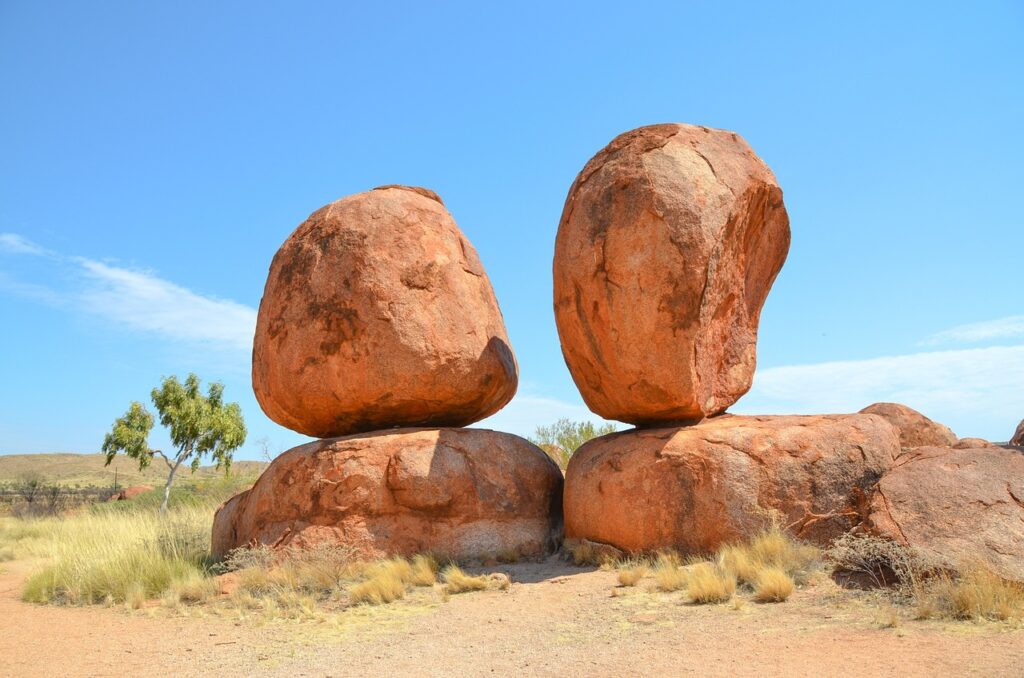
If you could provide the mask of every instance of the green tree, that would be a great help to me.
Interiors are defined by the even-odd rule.
[[[561,418],[550,426],[539,426],[529,440],[542,449],[562,468],[566,467],[571,456],[580,446],[593,438],[613,433],[618,429],[614,423],[607,423],[596,426],[591,421],[574,421],[567,418]]]
[[[115,421],[110,433],[106,434],[102,448],[106,456],[106,465],[110,464],[117,453],[121,452],[138,461],[140,470],[146,468],[156,455],[164,459],[169,471],[165,485],[161,513],[166,513],[171,487],[180,465],[188,462],[193,472],[198,469],[204,456],[210,453],[218,469],[223,466],[226,473],[230,468],[234,451],[244,443],[247,433],[239,404],[223,402],[223,384],[211,383],[206,396],[201,393],[199,377],[190,373],[183,384],[174,376],[163,379],[161,387],[153,390],[151,395],[162,425],[168,428],[175,450],[170,454],[149,447],[148,438],[154,422],[153,416],[140,402],[132,402],[126,414]]]

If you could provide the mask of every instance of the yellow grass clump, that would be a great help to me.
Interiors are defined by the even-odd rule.
[[[755,600],[759,602],[782,602],[788,599],[794,589],[794,583],[786,571],[778,567],[770,566],[762,569],[758,572],[753,583]]]
[[[943,573],[927,583],[918,597],[918,618],[943,617],[961,620],[981,620],[1006,621],[1024,618],[1024,585],[1002,579],[989,568],[980,564],[970,564],[961,568],[958,577]]]
[[[633,561],[628,561],[619,565],[617,576],[620,586],[629,587],[635,586],[648,572],[648,568],[645,563]]]
[[[673,592],[686,588],[688,576],[682,560],[677,553],[670,551],[663,551],[658,553],[654,561],[653,572],[656,588],[664,592]]]
[[[445,584],[445,591],[451,594],[485,590],[489,587],[489,578],[483,575],[475,576],[469,575],[460,568],[454,564],[447,567],[442,573],[441,577]]]
[[[350,601],[354,604],[373,604],[377,605],[391,602],[404,598],[406,591],[406,586],[400,575],[397,568],[389,568],[385,567],[376,572],[371,578],[353,585],[349,590]]]
[[[689,571],[687,579],[687,588],[689,597],[692,603],[703,604],[725,602],[731,599],[735,593],[736,587],[736,580],[734,576],[713,563],[703,562],[692,566]]]
[[[149,598],[160,595],[177,582],[202,577],[208,565],[210,522],[209,510],[190,507],[177,510],[162,518],[155,513],[89,512],[64,518],[49,518],[38,521],[37,526],[44,534],[31,549],[31,554],[42,558],[48,563],[27,579],[21,596],[28,602],[44,603],[87,604],[105,602],[125,602],[142,596]]]

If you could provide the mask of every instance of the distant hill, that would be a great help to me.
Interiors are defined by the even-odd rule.
[[[39,474],[47,482],[70,487],[113,486],[116,472],[117,485],[121,487],[144,484],[161,485],[166,480],[167,468],[162,459],[157,459],[143,471],[138,470],[138,462],[120,454],[108,466],[104,466],[105,458],[104,454],[46,453],[37,454],[0,455],[0,484],[16,481],[29,473]],[[194,475],[185,466],[177,472],[176,482],[211,478],[223,475],[223,470],[218,471],[212,466],[201,467]],[[237,461],[231,466],[231,476],[256,476],[268,466],[267,462]]]

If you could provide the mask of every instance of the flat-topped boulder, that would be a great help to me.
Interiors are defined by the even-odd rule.
[[[644,426],[701,419],[722,412],[750,389],[755,368],[758,319],[766,296],[787,255],[790,242],[789,221],[774,174],[741,137],[733,132],[682,124],[665,124],[640,128],[620,135],[588,162],[570,188],[557,233],[554,260],[554,308],[563,354],[574,380],[589,408],[603,417]]]
[[[512,398],[517,388],[517,366],[491,285],[477,254],[436,194],[423,188],[388,186],[344,198],[316,211],[290,235],[274,257],[259,310],[254,342],[252,375],[255,394],[266,415],[283,426],[313,437],[331,437],[397,426],[464,426],[493,414]]]
[[[626,552],[648,552],[671,548],[686,554],[706,554],[723,544],[751,537],[775,520],[799,538],[824,545],[860,523],[863,506],[878,479],[891,467],[900,450],[897,432],[888,422],[874,415],[738,416],[723,415],[692,426],[631,430],[587,441],[571,458],[566,473],[565,509],[566,537],[609,544]]]
[[[540,448],[514,435],[487,430],[442,428],[388,430],[314,442],[291,449],[275,459],[251,489],[228,500],[216,513],[212,536],[212,551],[218,558],[243,545],[262,544],[275,548],[292,547],[301,548],[324,542],[350,546],[367,558],[428,552],[459,559],[479,558],[511,551],[527,557],[544,555],[556,548],[562,532],[562,475],[556,464]]]

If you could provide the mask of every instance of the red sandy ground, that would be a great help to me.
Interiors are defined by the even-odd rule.
[[[0,576],[0,676],[252,675],[365,676],[596,676],[708,675],[713,676],[1024,676],[1024,632],[995,624],[919,622],[906,619],[895,628],[880,628],[888,611],[838,589],[827,579],[797,593],[784,605],[696,606],[685,604],[680,594],[651,594],[639,589],[615,589],[615,573],[574,568],[552,559],[546,563],[503,566],[516,583],[508,590],[457,595],[444,602],[437,591],[421,591],[405,601],[377,608],[362,607],[341,611],[329,622],[266,621],[258,615],[240,620],[237,612],[211,605],[171,610],[156,608],[132,612],[123,608],[38,606],[19,602],[19,591],[28,566],[9,562]]]

